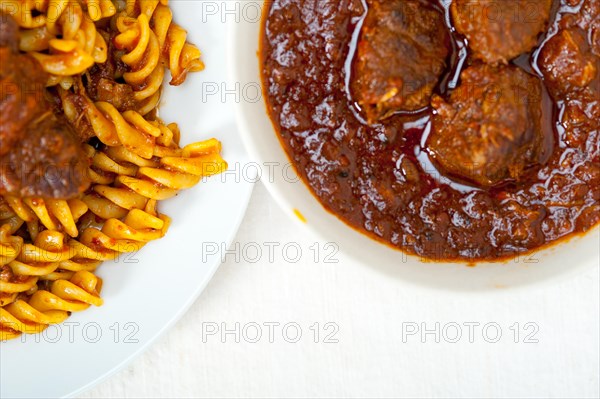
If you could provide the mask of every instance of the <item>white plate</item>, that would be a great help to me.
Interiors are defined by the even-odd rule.
[[[103,292],[104,306],[73,314],[65,324],[49,328],[43,335],[29,336],[0,344],[0,398],[23,397],[34,398],[76,395],[114,372],[138,355],[181,316],[200,294],[221,262],[219,254],[205,255],[202,243],[211,243],[209,253],[214,253],[216,246],[222,250],[232,242],[244,214],[253,186],[250,171],[241,179],[239,173],[230,172],[224,176],[216,176],[171,200],[161,204],[161,211],[172,217],[173,223],[166,237],[150,244],[132,257],[123,257],[113,264],[103,264],[98,273],[104,280]],[[248,160],[233,120],[230,105],[223,103],[218,95],[202,97],[208,87],[220,86],[226,80],[225,27],[217,17],[202,20],[202,2],[176,2],[171,2],[176,21],[188,30],[190,41],[200,46],[207,66],[205,71],[191,75],[183,86],[166,90],[161,115],[167,122],[178,121],[182,130],[182,144],[215,136],[223,142],[223,155],[233,170],[241,171]]]
[[[415,256],[409,256],[369,238],[348,226],[324,208],[299,178],[293,176],[293,169],[288,167],[290,162],[278,139],[267,113],[264,101],[246,101],[238,103],[236,109],[239,129],[250,155],[263,166],[262,174],[272,177],[262,181],[287,214],[298,222],[298,211],[306,221],[305,225],[325,242],[336,242],[344,253],[352,258],[393,278],[431,288],[464,291],[490,291],[523,286],[544,281],[550,281],[599,266],[600,262],[600,226],[585,234],[536,253],[524,255],[503,263],[482,263],[473,268],[457,263],[437,263],[427,262]],[[232,28],[229,52],[232,60],[230,64],[230,80],[239,82],[243,86],[255,84],[261,81],[257,56],[261,24],[252,18],[244,18]],[[277,164],[281,173],[268,173]]]

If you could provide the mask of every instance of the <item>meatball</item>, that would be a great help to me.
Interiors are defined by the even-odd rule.
[[[456,30],[467,38],[470,48],[473,52],[475,57],[487,63],[505,63],[514,58],[533,49],[537,43],[539,34],[546,30],[550,16],[552,0],[453,0],[451,7],[451,12]]]
[[[16,52],[18,49],[18,25],[10,15],[5,13],[0,12],[0,47],[8,47],[8,51]]]
[[[357,51],[353,64],[353,74],[351,86],[352,95],[363,111],[364,115],[369,123],[377,122],[398,111],[412,111],[427,107],[433,90],[445,69],[450,47],[449,35],[445,25],[443,14],[426,1],[407,0],[373,0],[368,2],[369,8],[360,33]]]
[[[598,59],[592,54],[584,32],[577,28],[561,30],[548,41],[541,50],[540,55],[538,59],[539,65],[550,92],[556,97],[561,97],[570,93],[584,89],[597,77]]]
[[[434,161],[446,173],[477,184],[484,187],[494,186],[507,180],[519,180],[525,168],[539,162],[544,141],[542,127],[541,80],[513,66],[493,66],[482,64],[473,66],[462,72],[460,86],[451,93],[447,102],[435,95],[431,102],[435,112],[432,119],[432,128],[427,144],[430,153]]]
[[[50,104],[45,97],[46,92],[45,85],[47,77],[40,64],[31,56],[19,53],[16,45],[18,30],[17,25],[5,14],[0,14],[0,195],[10,194],[21,197],[34,196],[65,199],[72,198],[83,192],[90,185],[87,173],[88,160],[73,129],[65,120],[63,114],[55,115]]]
[[[68,199],[76,197],[87,189],[90,183],[87,173],[89,162],[73,129],[63,117],[54,115],[52,111],[48,111],[27,125],[25,133],[19,142],[12,147],[9,153],[0,158],[0,194],[9,194],[21,197],[39,197],[63,199]]]
[[[34,118],[42,112],[44,103],[43,94],[47,77],[39,64],[33,58],[18,54],[17,46],[18,40],[18,26],[9,15],[0,13],[0,156],[6,154],[14,143],[20,140],[24,127]]]

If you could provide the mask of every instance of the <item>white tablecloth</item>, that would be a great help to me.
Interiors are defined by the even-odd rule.
[[[233,249],[201,297],[177,325],[128,367],[82,396],[86,398],[143,397],[502,397],[599,398],[599,269],[555,285],[489,294],[460,294],[418,289],[380,274],[366,266],[355,264],[289,220],[271,199],[263,186],[258,184]]]

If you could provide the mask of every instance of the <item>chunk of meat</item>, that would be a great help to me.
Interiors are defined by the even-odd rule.
[[[42,112],[44,108],[44,90],[47,77],[37,62],[33,58],[17,53],[16,43],[18,43],[18,26],[13,20],[5,14],[0,14],[0,143],[0,157],[9,151],[13,144],[20,140],[24,128],[31,120]]]
[[[74,83],[71,90],[58,90],[58,97],[61,105],[65,111],[64,113],[65,117],[76,132],[81,142],[86,142],[95,137],[96,133],[88,117],[81,117],[87,115],[89,109],[93,106],[94,102],[89,97],[80,77],[74,78]]]
[[[519,180],[525,168],[539,162],[544,141],[542,126],[542,108],[541,104],[542,86],[540,79],[528,74],[516,67],[510,66],[492,66],[485,64],[470,67],[461,74],[462,81],[459,87],[452,92],[448,102],[436,95],[432,100],[432,105],[435,111],[433,118],[432,131],[428,140],[428,148],[435,162],[447,173],[475,183],[484,187],[493,186],[510,179]]]
[[[46,77],[37,63],[32,57],[18,55],[14,57],[7,48],[0,48],[0,156],[6,154],[14,144],[19,140],[26,125],[44,110],[44,96]]]
[[[114,79],[101,78],[97,80],[96,85],[95,96],[91,99],[96,102],[98,101],[111,103],[117,109],[122,112],[136,108],[136,102],[135,102],[133,89],[130,85],[118,83]]]
[[[18,25],[10,15],[4,13],[0,13],[0,47],[7,47],[9,51],[16,52],[18,48]]]
[[[30,196],[67,199],[75,197],[86,189],[89,185],[87,174],[88,159],[84,153],[73,129],[64,119],[63,114],[56,115],[52,112],[50,104],[45,97],[46,92],[45,85],[47,76],[37,61],[28,55],[18,53],[16,49],[17,31],[16,25],[4,14],[0,14],[0,40],[3,45],[0,49],[0,153],[0,195],[8,194],[23,197]]]
[[[62,117],[56,116],[49,110],[27,125],[25,132],[20,141],[14,145],[8,153],[0,158],[0,195],[9,194],[21,197],[38,197],[64,199],[74,198],[86,190],[89,185],[87,170],[89,162],[73,129]]]
[[[541,50],[538,61],[545,80],[549,89],[553,96],[560,97],[586,88],[596,77],[598,73],[598,58],[593,55],[583,31],[577,28],[561,30],[548,41]]]
[[[552,0],[453,0],[451,7],[451,12],[456,30],[467,38],[470,48],[473,52],[475,57],[488,63],[505,63],[514,58],[533,49],[538,42],[538,37],[547,27],[551,12]]]
[[[114,38],[104,31],[100,31],[108,45],[108,57],[106,62],[100,64],[96,63],[90,70],[86,72],[85,87],[90,99],[95,102],[101,101],[110,103],[121,112],[135,109],[138,105],[135,99],[132,86],[127,84],[118,82],[127,70],[127,66],[115,57]]]
[[[583,11],[587,18],[587,27],[591,45],[591,52],[600,58],[600,2],[597,0],[585,0],[585,1],[582,7]]]
[[[369,124],[383,119],[398,111],[412,111],[420,109],[428,105],[434,88],[439,81],[446,64],[450,47],[449,37],[444,21],[443,14],[432,6],[429,1],[405,0],[368,1],[369,8],[360,33],[356,56],[353,63],[353,74],[351,88],[353,96],[362,109]]]

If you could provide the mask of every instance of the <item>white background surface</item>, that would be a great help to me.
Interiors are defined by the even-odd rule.
[[[239,252],[229,254],[208,287],[192,308],[174,328],[127,368],[82,396],[86,398],[142,397],[495,397],[597,398],[599,394],[599,268],[554,285],[482,294],[448,293],[413,287],[378,273],[366,266],[354,264],[339,253],[334,256],[335,263],[325,262],[324,243],[317,243],[321,249],[318,263],[314,262],[315,238],[288,219],[271,199],[263,186],[257,184],[247,215],[237,237]],[[238,343],[234,334],[203,335],[203,331],[222,324],[232,330],[238,322],[241,334]],[[439,343],[434,334],[402,336],[413,325],[433,329],[440,322]],[[302,248],[302,255],[297,263],[287,262],[280,248],[286,245]],[[338,325],[337,343],[324,343],[326,322]],[[298,343],[289,343],[295,336],[293,328],[283,337],[282,325],[297,322],[303,332]],[[533,337],[538,343],[526,343],[525,323],[535,323],[539,330]],[[486,336],[482,330],[485,323],[496,323],[503,330],[500,340],[494,344],[495,329],[490,327]],[[262,325],[262,337],[258,343],[251,343],[256,331],[251,323]],[[457,343],[448,342],[456,337],[456,329],[450,323],[459,323],[463,335]],[[319,343],[315,343],[311,326],[320,322]],[[273,343],[269,342],[269,329],[264,323],[281,323],[274,328]],[[476,323],[471,344],[467,325],[470,321]],[[270,260],[267,243],[278,243]],[[515,344],[514,323],[519,323],[520,334]],[[257,245],[262,249],[262,257],[255,262]],[[295,258],[294,251],[290,248],[287,256]]]

